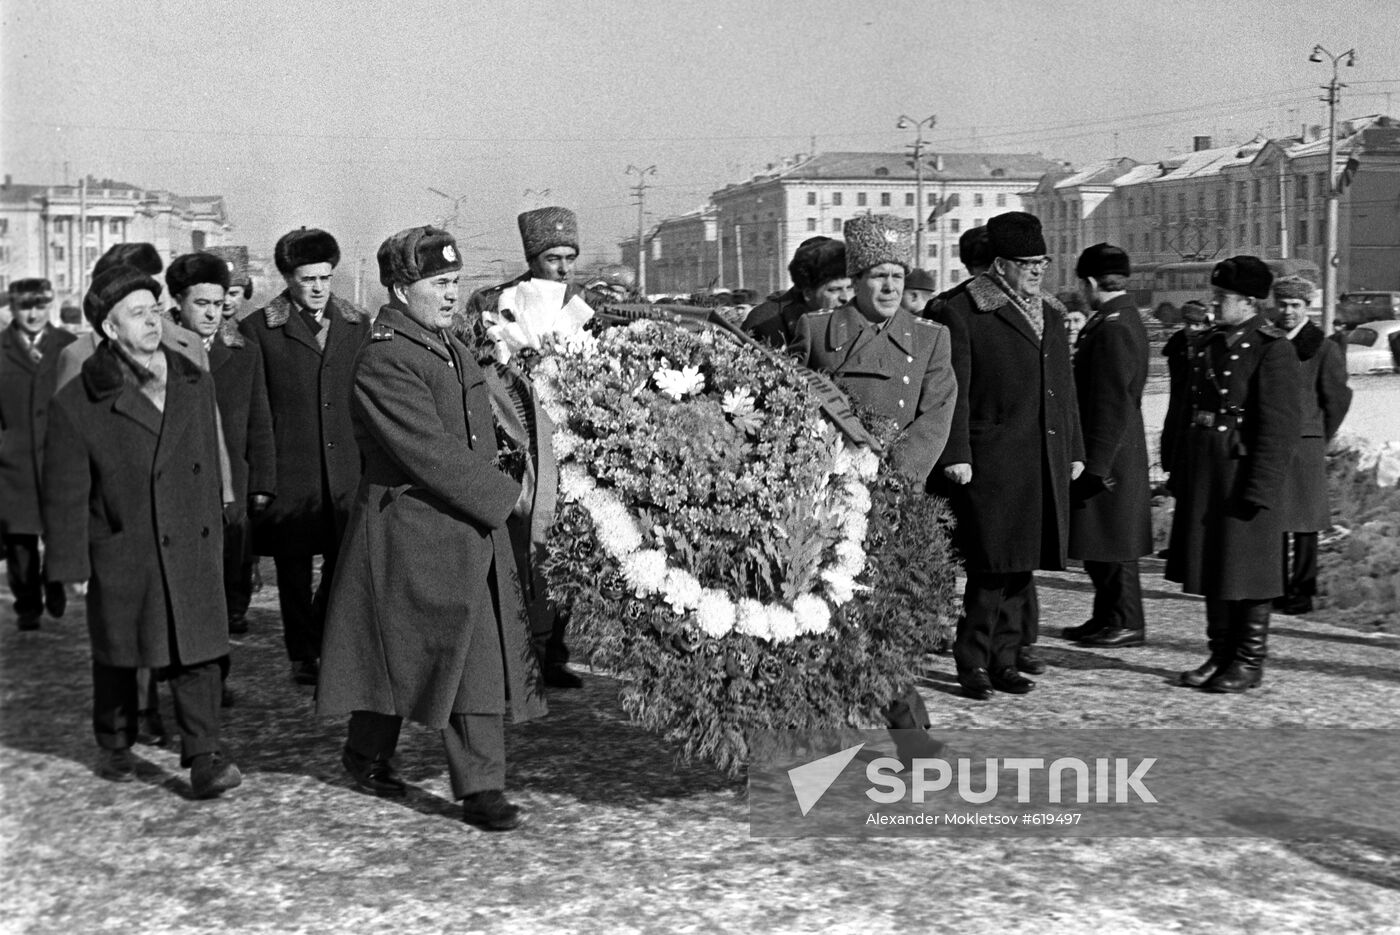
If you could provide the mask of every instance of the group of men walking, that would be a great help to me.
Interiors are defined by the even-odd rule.
[[[239,322],[233,311],[252,286],[223,256],[193,252],[163,265],[150,245],[119,244],[95,266],[83,310],[93,332],[77,337],[48,323],[52,291],[43,279],[11,284],[12,324],[0,334],[0,533],[21,630],[64,612],[65,584],[86,581],[99,775],[128,782],[138,766],[131,753],[155,707],[150,673],[168,684],[193,796],[213,797],[242,782],[219,742],[221,708],[231,705],[228,635],[245,632],[256,555],[273,557],[286,651],[297,683],[318,686],[317,711],[349,718],[342,762],[355,786],[378,796],[402,796],[406,788],[392,761],[404,717],[442,732],[452,789],[468,822],[497,831],[519,825],[521,811],[505,797],[504,715],[523,720],[544,713],[543,686],[577,687],[562,639],[568,612],[549,603],[538,565],[556,494],[549,420],[505,347],[523,322],[586,320],[592,313],[569,278],[580,247],[573,212],[549,207],[519,217],[528,273],[459,302],[461,259],[451,234],[432,227],[408,228],[383,241],[377,261],[389,302],[373,316],[331,292],[340,250],[329,232],[302,228],[283,235],[273,253],[285,290]],[[964,236],[959,249],[973,277],[934,297],[932,280],[912,266],[909,222],[873,215],[846,222],[843,241],[817,237],[802,244],[790,265],[794,287],[753,310],[745,329],[835,378],[856,400],[903,430],[889,458],[910,481],[951,500],[966,583],[953,653],[962,692],[975,699],[1032,691],[1041,616],[1032,573],[1081,559],[1096,589],[1092,618],[1062,634],[1089,647],[1126,648],[1146,641],[1138,560],[1151,551],[1148,463],[1140,404],[1149,366],[1147,333],[1125,286],[1132,267],[1124,250],[1100,243],[1081,253],[1075,271],[1090,316],[1071,348],[1064,306],[1041,289],[1049,259],[1038,219],[1013,211]],[[1297,611],[1315,574],[1316,532],[1327,524],[1322,455],[1350,400],[1336,350],[1306,318],[1309,283],[1280,281],[1255,257],[1231,257],[1213,273],[1215,323],[1169,344],[1173,395],[1162,455],[1177,502],[1166,575],[1206,599],[1209,659],[1181,684],[1235,693],[1260,683],[1272,602]],[[916,694],[890,705],[892,726],[928,726]],[[1271,289],[1282,314],[1276,325],[1261,314]]]
[[[484,373],[470,338],[485,307],[536,276],[564,285],[578,251],[577,220],[565,209],[546,209],[520,218],[532,272],[473,301],[471,320],[456,317],[460,259],[450,233],[418,227],[386,239],[377,258],[390,301],[375,317],[332,293],[330,282],[341,253],[332,234],[303,228],[282,236],[273,254],[286,289],[240,322],[234,312],[252,287],[224,257],[202,251],[174,258],[167,269],[149,244],[119,244],[98,261],[83,303],[91,334],[76,336],[49,323],[53,292],[44,279],[11,284],[12,324],[0,334],[0,531],[20,629],[38,629],[44,608],[61,617],[69,584],[85,582],[93,667],[93,724],[103,778],[130,782],[139,766],[131,751],[136,742],[163,742],[154,683],[167,683],[193,798],[212,798],[242,782],[219,740],[222,709],[231,705],[229,635],[245,633],[256,555],[273,557],[285,645],[296,683],[317,686],[317,710],[350,718],[342,761],[356,787],[378,795],[404,795],[405,787],[390,762],[404,716],[443,730],[454,794],[464,800],[464,819],[491,830],[515,827],[521,814],[504,796],[504,713],[524,719],[543,712],[542,684],[573,688],[581,683],[565,665],[561,616],[547,600],[537,567],[555,484],[547,421],[518,372],[501,364]],[[503,437],[528,455],[514,472],[496,457]]]
[[[1152,551],[1149,464],[1141,405],[1149,367],[1149,340],[1140,314],[1126,288],[1133,269],[1127,252],[1110,244],[1091,245],[1076,261],[1080,300],[1091,312],[1071,346],[1067,309],[1041,288],[1049,258],[1038,218],[1010,211],[963,235],[959,255],[972,276],[929,301],[928,274],[912,267],[908,221],[882,216],[857,217],[844,226],[845,243],[820,236],[802,243],[789,266],[795,287],[753,310],[744,325],[751,333],[833,377],[863,405],[897,422],[904,432],[892,457],[905,473],[951,500],[966,582],[953,651],[962,692],[975,699],[1030,692],[1046,665],[1035,650],[1041,624],[1033,571],[1063,569],[1068,559],[1080,559],[1096,590],[1090,620],[1062,629],[1061,636],[1090,648],[1129,648],[1146,642],[1139,559]],[[1341,354],[1306,317],[1313,285],[1296,277],[1275,282],[1267,264],[1253,256],[1223,260],[1213,271],[1212,324],[1191,325],[1168,343],[1172,399],[1163,433],[1162,459],[1176,503],[1166,577],[1206,598],[1209,662],[1180,676],[1181,685],[1237,693],[1260,683],[1270,611],[1308,611],[1315,588],[1317,532],[1328,527],[1324,452],[1351,400]],[[1277,322],[1263,314],[1272,288]]]

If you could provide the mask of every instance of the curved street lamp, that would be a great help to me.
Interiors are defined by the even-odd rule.
[[[912,147],[913,163],[916,173],[915,246],[915,266],[921,266],[924,262],[924,208],[923,165],[922,158],[925,141],[923,133],[926,126],[931,132],[936,123],[936,115],[932,115],[920,120],[901,114],[896,124],[897,129],[914,129],[916,134]]]
[[[1354,67],[1356,56],[1354,48],[1335,55],[1320,45],[1315,45],[1307,61],[1321,64],[1325,55],[1332,63],[1332,79],[1325,88],[1327,96],[1323,99],[1329,106],[1328,186],[1326,194],[1324,295],[1322,321],[1324,334],[1331,335],[1334,324],[1337,295],[1337,268],[1341,262],[1338,253],[1338,200],[1340,195],[1337,170],[1336,109],[1340,96],[1340,89],[1346,85],[1339,82],[1339,64],[1344,58],[1347,67]]]

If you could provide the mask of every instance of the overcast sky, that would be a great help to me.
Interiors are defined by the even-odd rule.
[[[192,0],[1,0],[4,67],[0,159],[16,181],[57,184],[85,173],[188,194],[224,194],[240,241],[266,253],[281,232],[306,223],[335,232],[347,256],[366,255],[397,228],[440,220],[454,208],[430,186],[458,198],[456,226],[471,266],[520,259],[514,214],[539,204],[562,203],[579,211],[586,260],[637,227],[626,166],[657,166],[646,205],[653,219],[700,206],[711,191],[798,151],[850,149],[898,150],[911,137],[893,127],[899,115],[938,116],[934,149],[1041,153],[1080,164],[1116,153],[1147,160],[1189,147],[1194,133],[1235,140],[1326,119],[1317,86],[1330,78],[1330,67],[1306,62],[1313,44],[1358,51],[1341,115],[1400,111],[1400,44],[1396,1],[1019,0],[838,2],[834,0],[542,3],[497,0],[365,2],[196,2]]]

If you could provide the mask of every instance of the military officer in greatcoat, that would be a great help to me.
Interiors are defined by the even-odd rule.
[[[904,433],[890,456],[896,469],[921,484],[925,484],[947,440],[957,388],[949,356],[949,336],[943,326],[916,317],[902,307],[905,274],[911,267],[912,239],[907,220],[876,215],[852,219],[844,225],[846,270],[853,284],[854,300],[840,308],[807,314],[798,319],[792,353],[804,365],[835,377],[859,403],[896,422]],[[891,728],[921,730],[929,725],[920,695],[911,686],[886,709]]]
[[[569,657],[565,636],[569,613],[549,600],[539,565],[558,490],[550,441],[552,426],[536,399],[532,386],[512,362],[496,352],[515,343],[521,336],[573,331],[594,314],[572,274],[581,248],[576,213],[558,205],[521,213],[517,220],[528,270],[518,278],[474,293],[453,325],[471,346],[489,340],[487,352],[479,355],[494,398],[506,404],[498,415],[507,422],[511,437],[529,452],[530,486],[533,500],[531,511],[511,517],[509,526],[531,625],[533,646],[539,658],[546,686],[576,690],[583,682],[567,665]]]
[[[1266,263],[1254,256],[1234,256],[1215,265],[1211,278],[1217,325],[1190,341],[1190,373],[1171,392],[1183,394],[1168,484],[1176,499],[1165,577],[1206,598],[1208,658],[1199,668],[1180,674],[1180,684],[1213,692],[1238,693],[1262,684],[1272,601],[1283,593],[1282,546],[1290,515],[1283,498],[1290,464],[1300,436],[1300,366],[1286,334],[1268,322],[1260,311],[1274,278]]]
[[[1075,400],[1063,305],[1041,292],[1042,276],[1049,262],[1039,219],[1025,212],[1007,212],[989,220],[987,241],[994,258],[989,269],[932,311],[935,319],[950,328],[958,391],[952,429],[939,463],[958,523],[956,537],[967,571],[964,611],[954,649],[962,691],[971,698],[988,699],[994,690],[1022,695],[1035,685],[1019,673],[1017,662],[1027,630],[1038,626],[1033,570],[1065,568],[1069,538],[1070,484],[1083,470],[1083,445]]]
[[[1136,305],[1125,291],[1132,264],[1123,249],[1102,242],[1087,249],[1079,256],[1075,271],[1083,300],[1093,313],[1079,332],[1073,368],[1085,453],[1085,470],[1071,485],[1069,557],[1081,559],[1095,587],[1094,611],[1088,623],[1064,629],[1063,636],[1091,646],[1118,647],[1142,644],[1145,631],[1138,558],[1151,552],[1152,540],[1148,457],[1140,403],[1148,372],[1148,338]]]
[[[40,489],[44,443],[51,398],[56,385],[58,360],[61,350],[76,339],[70,332],[50,324],[50,314],[54,293],[47,278],[16,279],[8,287],[12,321],[0,334],[0,538],[3,542],[6,571],[20,630],[37,630],[45,607],[54,618],[64,615],[67,597],[62,584],[45,581],[39,547],[43,531],[40,510]]]
[[[1308,318],[1308,307],[1316,287],[1309,280],[1295,276],[1276,280],[1273,287],[1277,326],[1285,332],[1298,357],[1300,365],[1301,433],[1289,469],[1286,489],[1282,497],[1283,509],[1289,514],[1283,547],[1285,594],[1274,602],[1274,610],[1290,615],[1310,612],[1316,589],[1318,533],[1331,525],[1326,468],[1326,447],[1339,429],[1351,403],[1344,352],[1335,342],[1327,341],[1321,329]]]
[[[742,323],[742,329],[775,348],[782,349],[794,342],[798,320],[808,313],[834,309],[851,302],[852,284],[846,268],[844,242],[819,235],[803,241],[796,250],[787,268],[794,285],[788,290],[775,295],[751,310]]]
[[[520,720],[544,713],[542,691],[521,604],[507,517],[530,510],[529,494],[498,459],[498,429],[486,380],[470,348],[451,333],[461,262],[452,235],[434,227],[407,228],[386,240],[378,252],[380,278],[391,294],[356,362],[353,397],[354,433],[365,462],[330,600],[318,713],[351,716],[342,762],[359,789],[382,796],[403,796],[406,787],[391,765],[403,718],[442,730],[453,796],[463,800],[463,820],[490,830],[507,830],[521,823],[520,809],[505,798],[504,713]]]
[[[248,343],[257,347],[263,359],[267,398],[272,413],[276,456],[277,498],[252,521],[253,552],[274,557],[285,646],[297,684],[316,685],[326,602],[351,501],[359,482],[360,458],[351,424],[350,401],[354,359],[370,328],[369,313],[332,293],[330,281],[341,254],[335,238],[324,230],[302,228],[285,234],[275,245],[274,259],[287,287],[264,308],[246,317],[238,327]],[[319,583],[313,588],[314,556],[323,556]]]

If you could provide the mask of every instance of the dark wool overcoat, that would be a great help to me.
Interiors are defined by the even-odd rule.
[[[1079,333],[1073,368],[1085,454],[1085,473],[1105,478],[1110,488],[1085,499],[1072,497],[1069,557],[1102,562],[1130,562],[1152,551],[1149,468],[1141,405],[1148,369],[1148,338],[1133,300],[1126,296],[1110,299],[1089,319]]]
[[[1176,498],[1165,578],[1182,584],[1186,592],[1226,600],[1266,600],[1283,594],[1282,543],[1287,517],[1283,502],[1284,484],[1299,436],[1300,418],[1298,357],[1284,335],[1258,315],[1237,326],[1220,325],[1190,339],[1188,378],[1172,392],[1185,392],[1170,469],[1172,491]]]
[[[36,364],[14,324],[0,331],[0,533],[32,535],[42,534],[39,492],[42,473],[42,458],[52,396],[56,386],[58,360],[61,349],[75,340],[71,333],[48,324],[40,334],[37,344],[42,359]]]
[[[1340,428],[1351,403],[1352,393],[1348,386],[1344,352],[1337,344],[1326,340],[1320,328],[1308,321],[1290,341],[1300,361],[1300,435],[1289,469],[1281,502],[1286,514],[1285,529],[1294,532],[1313,532],[1327,529],[1331,526],[1326,469],[1326,446]]]
[[[115,667],[162,667],[177,660],[188,665],[228,654],[227,621],[222,572],[222,512],[215,395],[211,377],[183,356],[164,349],[168,373],[163,413],[140,392],[116,353],[106,341],[84,363],[80,376],[59,390],[53,401],[45,451],[42,504],[48,547],[46,571],[50,581],[87,582],[87,620],[94,661]]]
[[[357,440],[364,455],[364,468],[332,586],[322,653],[318,712],[337,716],[359,709],[401,716],[434,728],[445,727],[451,713],[510,713],[519,721],[545,711],[506,524],[521,491],[521,485],[495,467],[496,431],[486,378],[463,343],[450,335],[426,330],[395,308],[383,308],[356,365],[353,407]]]
[[[795,342],[797,323],[808,311],[805,300],[800,290],[794,287],[788,291],[774,295],[752,309],[742,323],[742,329],[758,340],[780,350]]]
[[[837,309],[806,314],[799,319],[791,352],[804,366],[830,375],[860,404],[897,423],[904,433],[890,456],[897,471],[925,482],[946,445],[958,391],[950,356],[950,340],[947,328],[933,322],[916,318],[901,307],[879,331],[852,302]]]
[[[235,323],[224,321],[209,350],[209,362],[230,463],[231,483],[237,515],[243,517],[226,537],[226,547],[242,551],[245,560],[251,556],[246,510],[250,493],[276,495],[276,450],[261,351],[239,332]]]
[[[1040,337],[1004,291],[984,273],[931,312],[950,331],[958,391],[951,432],[938,467],[964,463],[973,467],[969,485],[939,484],[937,489],[950,497],[957,521],[956,539],[969,572],[1002,573],[1064,568],[1068,550],[1071,466],[1084,456],[1062,306],[1050,296],[1042,297],[1043,331]]]
[[[286,290],[264,308],[240,322],[240,332],[261,352],[276,449],[277,497],[253,524],[253,550],[258,555],[312,555],[335,549],[359,481],[360,457],[349,412],[354,360],[371,324],[367,312],[333,294],[324,312],[329,328],[324,351]]]

